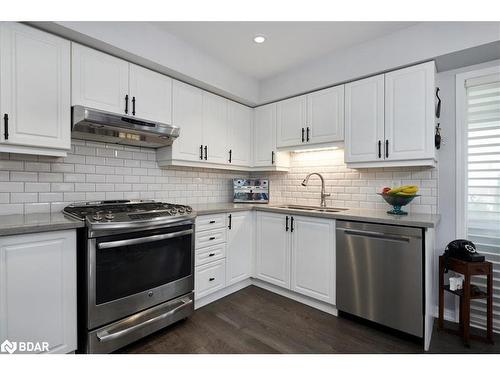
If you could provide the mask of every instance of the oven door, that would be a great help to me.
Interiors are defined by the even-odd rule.
[[[194,243],[193,224],[125,234],[115,235],[90,239],[88,243],[88,319],[87,326],[89,330],[103,325],[188,293],[194,289]]]

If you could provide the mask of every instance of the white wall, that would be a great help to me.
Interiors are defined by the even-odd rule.
[[[425,22],[402,30],[387,36],[329,54],[323,58],[295,68],[260,82],[260,92],[259,97],[260,103],[265,103],[338,83],[357,79],[361,77],[432,59],[439,56],[500,40],[500,22]]]
[[[130,61],[147,67],[208,90],[249,105],[255,105],[258,101],[258,81],[237,71],[197,49],[173,35],[162,29],[152,22],[29,22],[32,25],[60,35],[64,37],[113,54]]]

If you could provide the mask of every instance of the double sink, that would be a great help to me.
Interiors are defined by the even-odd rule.
[[[332,213],[344,211],[348,210],[347,208],[327,207],[310,206],[294,205],[276,205],[275,208],[291,209],[296,210],[310,211],[319,212],[330,212]]]

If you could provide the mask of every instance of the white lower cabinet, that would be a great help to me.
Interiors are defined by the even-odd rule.
[[[330,219],[325,219],[301,216],[293,216],[294,220],[294,230],[292,234],[291,265],[291,290],[325,302],[335,304],[335,221]]]
[[[68,353],[76,350],[77,344],[76,278],[76,234],[74,230],[60,231],[0,237],[0,342],[7,340],[17,343],[18,350],[21,342],[48,343],[48,353]]]
[[[221,260],[208,263],[204,265],[196,267],[195,276],[195,298],[198,299],[210,294],[221,289],[225,287],[225,260],[221,258]]]
[[[264,212],[257,212],[256,229],[256,264],[255,275],[257,278],[278,286],[288,289],[290,288],[290,233],[286,223],[286,215]]]
[[[228,286],[251,277],[252,270],[253,248],[253,213],[250,211],[244,211],[242,212],[236,212],[228,214],[226,267],[226,285]]]

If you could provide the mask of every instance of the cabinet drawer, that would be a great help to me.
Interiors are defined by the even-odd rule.
[[[196,249],[214,245],[226,242],[226,227],[221,229],[216,229],[207,231],[199,232],[197,230],[196,234],[195,245]]]
[[[223,259],[218,261],[212,262],[195,268],[195,298],[200,298],[212,293],[225,287],[225,260]]]
[[[196,231],[203,231],[212,229],[223,228],[226,226],[226,214],[218,214],[214,215],[208,215],[198,216],[196,219]]]
[[[226,254],[226,243],[219,244],[196,250],[195,255],[195,266],[199,266],[210,262],[225,258]]]

